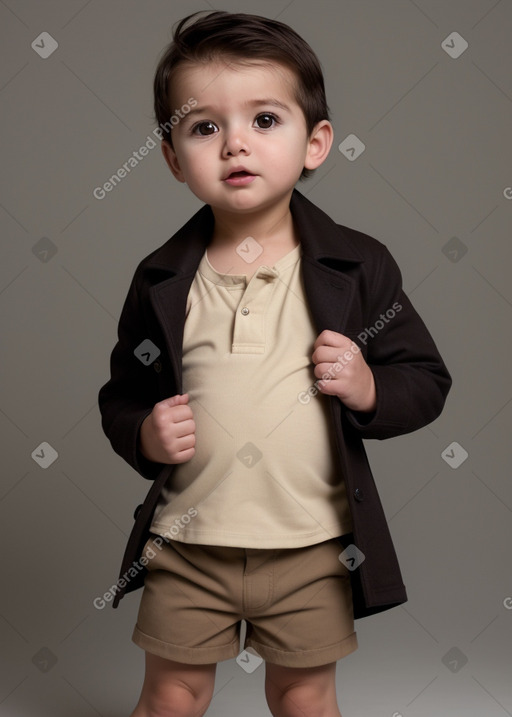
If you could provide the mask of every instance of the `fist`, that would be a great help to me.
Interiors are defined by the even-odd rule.
[[[364,412],[370,412],[376,409],[376,394],[373,373],[363,357],[360,349],[352,340],[342,334],[325,329],[317,338],[313,347],[312,360],[315,366],[314,374],[319,380],[316,385],[321,393],[337,396],[349,409]]]
[[[151,413],[144,419],[140,429],[140,449],[143,455],[150,460],[161,463],[176,464],[183,463],[191,459],[195,453],[195,425],[192,410],[188,404],[188,393],[171,397],[155,404]]]

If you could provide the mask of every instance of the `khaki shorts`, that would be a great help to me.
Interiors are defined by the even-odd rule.
[[[240,653],[241,618],[247,622],[245,649],[269,662],[292,667],[313,667],[336,661],[357,649],[358,645],[354,627],[351,585],[348,568],[337,558],[344,548],[334,539],[301,548],[259,549],[203,545],[160,540],[161,548],[154,546],[152,537],[147,541],[143,552],[149,559],[137,621],[132,637],[133,642],[148,652],[183,663],[203,664],[232,659]]]

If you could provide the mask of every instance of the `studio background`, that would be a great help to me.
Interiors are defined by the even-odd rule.
[[[402,270],[405,290],[427,325],[454,379],[442,417],[416,433],[366,445],[410,599],[404,606],[356,622],[360,649],[337,664],[339,704],[344,717],[501,717],[512,714],[512,573],[511,569],[512,505],[509,453],[511,418],[511,354],[512,78],[511,69],[512,4],[503,0],[319,0],[211,2],[100,0],[1,0],[0,141],[2,166],[0,304],[2,386],[0,416],[3,455],[0,492],[2,549],[0,715],[10,717],[126,717],[136,705],[144,673],[144,654],[130,639],[142,591],[129,594],[116,610],[95,608],[93,602],[115,583],[135,508],[150,486],[114,453],[101,429],[96,393],[109,376],[109,357],[116,340],[117,322],[136,264],[165,241],[202,205],[187,188],[173,179],[157,146],[102,200],[93,195],[152,136],[152,80],[157,61],[176,21],[195,10],[218,9],[262,14],[289,24],[310,43],[322,62],[336,139],[328,159],[312,178],[296,187],[339,223],[364,231],[387,245]],[[263,691],[264,665],[248,675],[234,659],[219,663],[209,716],[269,715]]]

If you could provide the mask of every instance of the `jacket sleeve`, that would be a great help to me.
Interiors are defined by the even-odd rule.
[[[157,378],[153,365],[146,365],[137,358],[133,351],[145,340],[149,338],[142,304],[138,289],[138,271],[136,271],[131,283],[120,317],[118,327],[118,340],[112,351],[110,359],[110,379],[101,387],[98,397],[98,404],[102,419],[102,427],[114,450],[118,454],[146,479],[153,480],[158,474],[164,464],[150,461],[143,456],[138,447],[139,430],[142,422],[159,399]]]
[[[382,253],[375,277],[368,277],[369,289],[369,323],[359,335],[356,343],[367,348],[366,360],[373,373],[376,387],[376,409],[371,414],[346,410],[346,417],[362,438],[385,439],[414,431],[433,421],[441,413],[452,382],[447,369],[427,328],[403,290],[400,270],[387,248],[382,245]]]

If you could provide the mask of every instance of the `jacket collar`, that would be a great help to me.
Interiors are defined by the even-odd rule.
[[[360,263],[364,260],[358,249],[349,229],[337,224],[324,212],[302,195],[298,190],[294,189],[290,203],[290,209],[300,240],[304,256],[314,261],[336,270],[341,268],[340,263]],[[147,257],[145,269],[156,269],[167,274],[168,278],[178,275],[184,276],[197,270],[198,264],[213,234],[214,216],[210,206],[205,204],[185,225],[164,244]],[[161,279],[167,278],[162,275]]]

